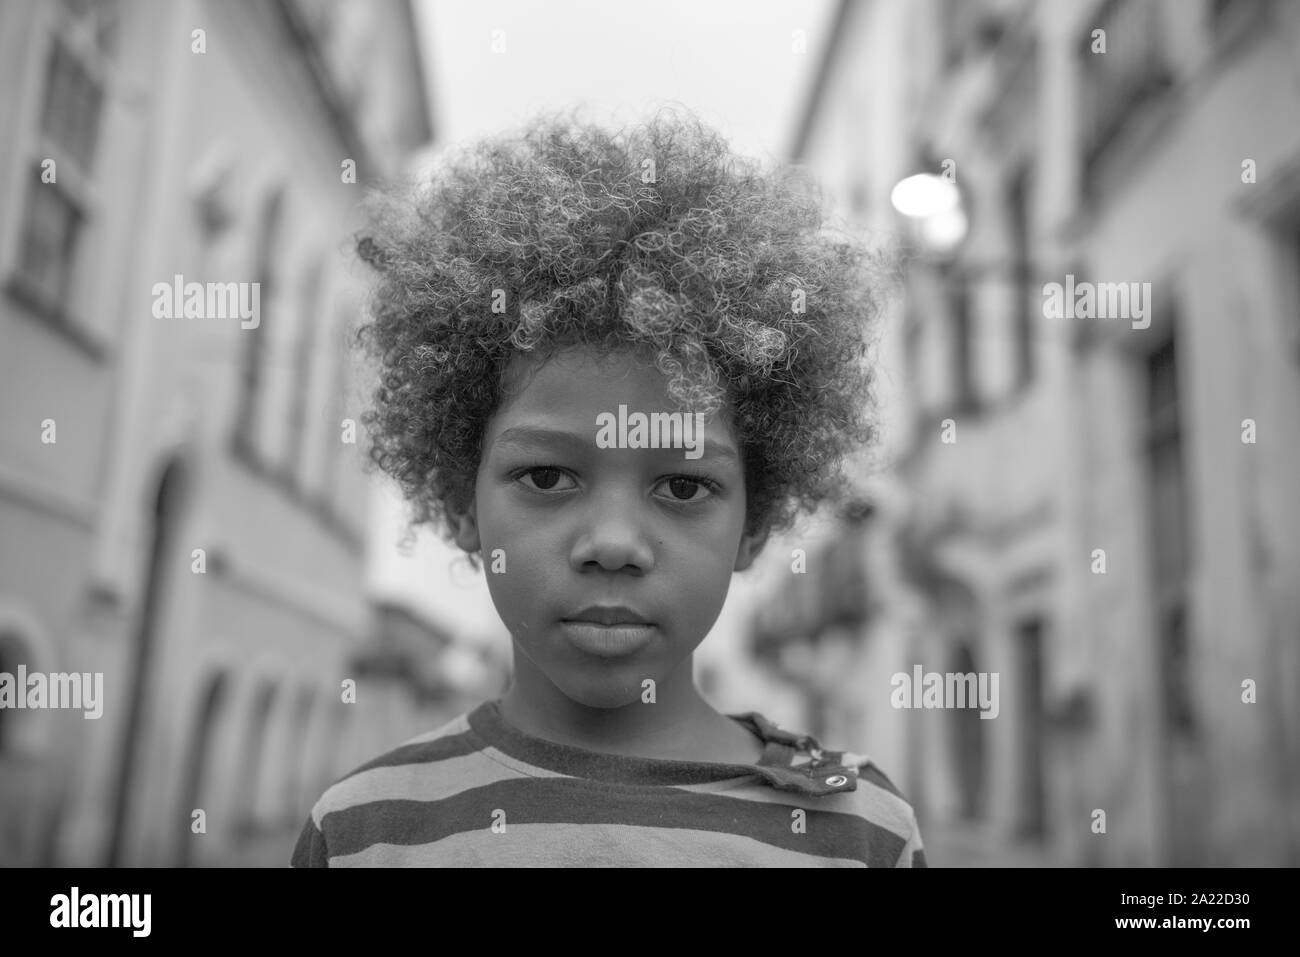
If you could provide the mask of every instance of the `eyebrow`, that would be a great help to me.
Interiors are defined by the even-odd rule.
[[[588,452],[594,449],[594,437],[567,431],[527,425],[509,428],[497,436],[492,445],[506,444],[516,446],[560,445],[569,447],[578,452]],[[705,442],[701,460],[712,458],[729,461],[734,465],[739,465],[739,455],[729,444],[711,441]],[[668,447],[668,449],[648,449],[644,451],[679,451]]]

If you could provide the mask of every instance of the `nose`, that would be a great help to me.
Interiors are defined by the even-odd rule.
[[[571,566],[578,571],[602,570],[646,573],[654,567],[654,548],[646,527],[647,517],[643,504],[633,495],[612,489],[590,497],[582,519],[582,524],[571,550]]]

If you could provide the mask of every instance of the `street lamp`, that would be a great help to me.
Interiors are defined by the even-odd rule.
[[[891,203],[901,213],[909,217],[920,218],[949,210],[960,205],[960,193],[955,183],[936,175],[928,173],[919,173],[907,177],[898,182],[891,192]]]
[[[961,192],[955,183],[941,176],[928,173],[920,173],[906,177],[897,183],[891,192],[891,205],[912,224],[916,234],[929,252],[945,257],[953,253],[965,238],[968,231],[969,223]]]

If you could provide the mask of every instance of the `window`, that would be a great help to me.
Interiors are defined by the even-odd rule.
[[[1277,335],[1282,353],[1288,354],[1293,361],[1300,361],[1300,158],[1268,171],[1268,187],[1250,186],[1237,206],[1242,216],[1254,222],[1260,239],[1268,245],[1270,265],[1269,273],[1276,290],[1276,311]]]
[[[285,823],[295,825],[310,808],[315,796],[303,793],[302,777],[306,762],[305,757],[308,731],[311,727],[315,697],[310,689],[299,689],[294,720],[290,730],[291,740],[288,750],[289,765],[283,777],[283,806]]]
[[[175,867],[187,867],[192,864],[198,842],[190,828],[189,809],[209,806],[210,788],[215,777],[213,762],[218,736],[225,719],[228,706],[230,678],[223,672],[218,672],[208,679],[203,693],[199,699],[202,703],[185,749],[184,770],[182,781],[183,795],[179,806],[181,813],[176,816],[179,838],[176,847]]]
[[[1030,235],[1028,198],[1030,174],[1028,168],[1023,168],[1015,175],[1010,192],[1011,242],[1015,289],[1015,389],[1019,391],[1030,384],[1034,375],[1034,304],[1031,300],[1030,280]]]
[[[1087,23],[1080,47],[1082,70],[1082,135],[1086,179],[1092,180],[1098,160],[1119,139],[1142,108],[1172,86],[1173,74],[1164,43],[1159,0],[1110,0],[1100,8],[1098,16]],[[1105,31],[1105,52],[1093,52],[1093,32],[1099,29]]]
[[[1146,448],[1150,525],[1158,639],[1163,685],[1161,693],[1167,727],[1178,734],[1194,731],[1195,719],[1192,701],[1190,646],[1186,624],[1187,584],[1189,541],[1187,529],[1188,495],[1184,462],[1176,342],[1171,338],[1146,358]]]
[[[15,674],[20,663],[26,664],[21,654],[22,646],[16,634],[9,631],[0,632],[0,673]],[[4,756],[12,747],[10,724],[10,708],[0,708],[0,757]],[[20,694],[25,694],[25,688],[16,690]]]
[[[1034,616],[1019,620],[1015,626],[1015,646],[1018,659],[1016,697],[1019,709],[1018,742],[1019,785],[1018,789],[1017,830],[1020,837],[1042,841],[1047,835],[1046,818],[1047,805],[1043,691],[1045,682],[1044,653],[1046,622],[1042,617]]]
[[[951,759],[955,772],[960,817],[966,821],[977,822],[986,815],[986,786],[989,743],[985,729],[986,721],[980,718],[980,709],[975,707],[951,709]],[[951,648],[949,668],[955,674],[979,674],[973,651],[978,639],[974,635],[965,635]]]
[[[342,421],[347,416],[345,404],[346,394],[349,384],[348,354],[345,334],[349,317],[346,306],[341,303],[335,307],[335,317],[329,350],[332,365],[328,403],[329,415],[324,432],[324,451],[322,463],[323,481],[320,492],[320,499],[325,509],[335,509],[342,447]]]
[[[268,321],[273,322],[276,279],[276,257],[282,221],[284,194],[282,188],[276,188],[269,195],[263,205],[259,221],[255,250],[255,282],[260,284],[260,303],[261,317],[258,327],[241,331],[246,338],[241,368],[241,385],[233,439],[235,449],[249,459],[255,458],[262,396]]]
[[[74,269],[84,218],[82,208],[54,183],[41,183],[42,168],[38,166],[32,170],[32,184],[27,197],[27,211],[20,248],[21,281],[37,304],[59,313],[68,313],[74,284]]]
[[[237,782],[232,820],[236,837],[245,839],[252,836],[261,823],[259,797],[266,786],[266,776],[273,770],[266,760],[266,745],[271,727],[271,717],[277,697],[277,687],[264,683],[258,690],[244,735],[244,777]]]
[[[1232,10],[1240,7],[1257,5],[1251,0],[1210,0],[1211,20],[1217,24],[1225,15],[1229,15]]]
[[[909,293],[905,299],[905,307],[903,333],[903,346],[908,392],[918,398],[923,395],[921,377],[923,373],[921,352],[923,344],[923,331],[921,312],[916,303],[915,296]]]
[[[297,473],[303,448],[304,434],[307,428],[306,411],[311,381],[311,361],[314,353],[320,296],[322,264],[318,258],[303,273],[300,294],[301,310],[297,327],[287,435],[289,446],[285,467],[287,475],[292,479]]]
[[[34,310],[66,327],[76,312],[85,259],[86,235],[94,216],[95,167],[111,76],[111,60],[115,49],[118,4],[112,0],[94,3],[65,0],[51,8],[52,23],[41,86],[40,124],[29,155],[16,269],[11,283],[16,294]]]
[[[1263,20],[1267,11],[1268,0],[1209,0],[1209,25],[1215,39],[1222,43],[1230,43],[1257,23]]]
[[[953,360],[955,393],[952,397],[958,409],[970,409],[976,405],[973,364],[974,358],[970,287],[965,277],[955,273],[950,274]]]
[[[1290,229],[1286,244],[1286,260],[1290,270],[1292,296],[1290,301],[1292,310],[1291,323],[1291,341],[1295,343],[1294,354],[1295,358],[1300,359],[1300,219]]]
[[[959,66],[967,52],[967,46],[971,41],[981,12],[979,3],[974,0],[943,0],[939,8],[940,26],[939,31],[943,66],[945,70],[952,70]]]
[[[88,172],[92,168],[104,95],[102,84],[74,50],[72,43],[63,35],[55,35],[49,56],[42,124],[43,130],[57,146],[83,170]]]

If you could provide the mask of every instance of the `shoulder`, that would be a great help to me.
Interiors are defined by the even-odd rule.
[[[869,755],[846,751],[839,752],[841,764],[856,769],[859,783],[877,790],[902,805],[911,807],[903,793]]]
[[[814,736],[785,730],[756,712],[735,716],[750,726],[767,742],[778,746],[769,751],[782,767],[763,770],[776,787],[817,796],[817,806],[826,811],[855,816],[874,850],[871,859],[878,863],[911,862],[912,852],[920,849],[919,829],[914,809],[907,797],[868,754],[824,748]]]
[[[771,738],[790,747],[790,767],[807,775],[821,795],[815,806],[834,815],[849,815],[856,823],[850,829],[853,844],[859,851],[858,856],[870,867],[927,867],[915,809],[903,792],[868,754],[824,748],[813,736],[783,732],[759,718]]]
[[[411,738],[356,767],[326,789],[312,809],[312,816],[318,825],[326,815],[370,801],[405,797],[414,788],[430,785],[437,779],[455,775],[465,759],[474,757],[485,746],[471,731],[467,714],[462,714],[440,726]]]
[[[789,735],[795,750],[793,765],[805,767],[812,776],[829,784],[833,781],[843,789],[828,798],[826,809],[852,814],[859,819],[870,849],[867,866],[926,866],[916,813],[911,801],[869,754],[822,747],[811,735]]]
[[[414,813],[414,808],[424,808],[492,780],[492,769],[503,770],[482,753],[487,745],[472,731],[466,712],[441,726],[407,740],[349,772],[326,789],[312,807],[299,838],[292,859],[293,866],[335,866],[343,859],[376,843],[408,843],[428,816]]]
[[[846,766],[857,770],[858,787],[854,793],[857,812],[874,824],[887,830],[901,843],[896,866],[926,866],[915,808],[905,795],[869,756],[845,751],[840,760]]]
[[[840,758],[841,765],[856,770],[861,803],[893,823],[904,823],[910,820],[914,814],[912,805],[902,792],[878,765],[868,756],[845,751]]]

